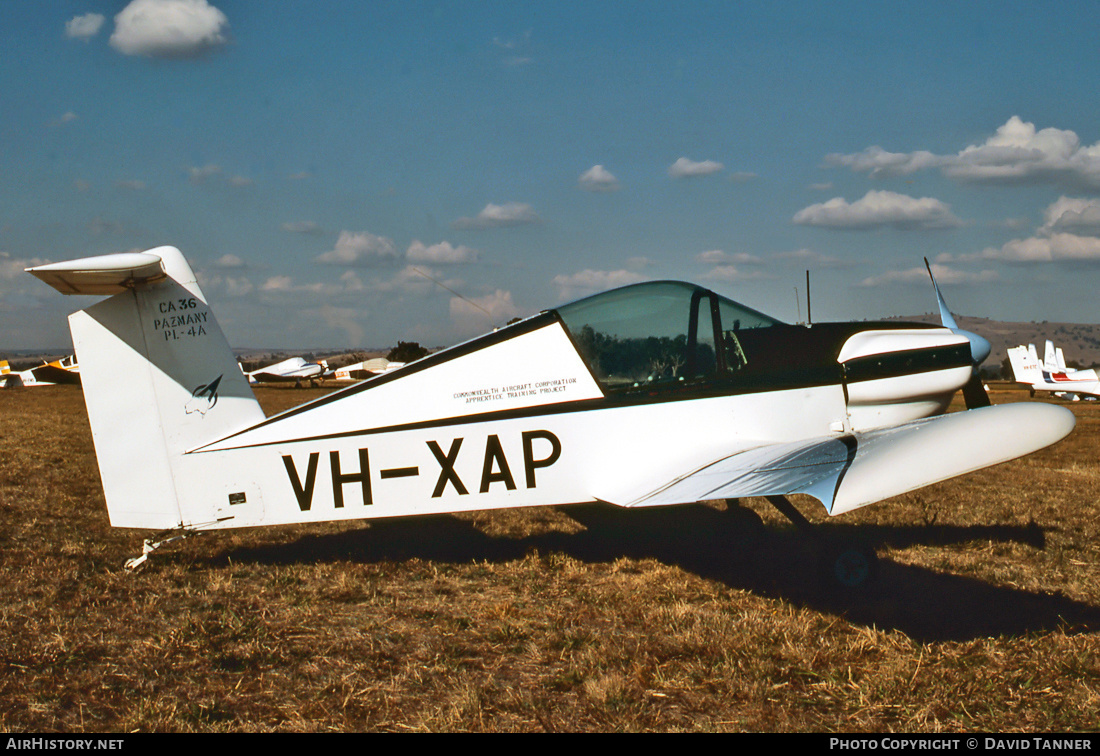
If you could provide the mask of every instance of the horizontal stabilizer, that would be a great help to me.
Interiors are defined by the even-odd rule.
[[[730,455],[696,470],[673,476],[663,485],[641,495],[596,496],[603,501],[628,507],[658,506],[720,499],[804,493],[820,500],[832,516],[912,490],[1031,453],[1064,438],[1075,426],[1075,417],[1068,409],[1046,404],[1014,403],[949,414],[870,432],[763,446]]]
[[[26,269],[31,273],[63,294],[112,295],[125,291],[140,283],[153,283],[166,279],[167,275],[159,255],[143,252],[139,253],[120,253],[43,265]]]

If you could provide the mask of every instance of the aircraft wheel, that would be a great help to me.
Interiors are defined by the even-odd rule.
[[[877,578],[879,562],[876,554],[871,548],[860,545],[846,544],[827,549],[823,565],[832,583],[847,591],[861,591],[874,584]]]

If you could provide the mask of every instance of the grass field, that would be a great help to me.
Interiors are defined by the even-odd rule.
[[[351,524],[273,528],[208,535],[168,546],[137,574],[123,571],[123,561],[140,553],[143,532],[109,528],[80,389],[53,387],[0,392],[0,728],[8,732],[259,731],[1095,731],[1100,710],[1100,403],[1073,403],[1078,428],[1062,443],[1034,455],[829,520],[823,529],[872,544],[881,558],[879,582],[861,596],[827,589],[812,549],[765,501],[747,500],[769,527],[754,535],[719,505],[584,517],[585,511],[537,509]],[[314,397],[323,391],[262,389],[257,393],[269,413]],[[816,523],[827,519],[815,501],[794,497],[801,510]],[[1027,401],[1026,392],[997,391],[993,402]]]

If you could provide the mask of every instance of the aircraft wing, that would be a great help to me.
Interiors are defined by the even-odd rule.
[[[257,382],[263,383],[278,382],[291,382],[300,381],[304,378],[308,378],[308,376],[258,371],[248,375]]]
[[[804,493],[819,499],[832,516],[965,473],[1017,458],[1058,441],[1073,429],[1076,417],[1067,409],[1049,404],[1015,403],[958,412],[873,431],[762,446],[728,455],[701,467],[669,475],[665,483],[641,492],[616,491],[595,498],[624,507],[660,506],[719,499]]]
[[[36,380],[42,383],[60,384],[81,385],[80,373],[49,364],[30,369]]]

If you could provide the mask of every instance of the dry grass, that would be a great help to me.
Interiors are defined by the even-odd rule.
[[[863,538],[877,548],[883,560],[879,586],[858,599],[822,589],[811,551],[765,502],[749,501],[770,526],[767,535],[751,537],[720,507],[595,516],[583,510],[530,510],[345,525],[264,529],[207,536],[169,547],[137,575],[126,574],[120,565],[140,550],[141,533],[109,528],[80,391],[59,387],[0,393],[0,728],[9,731],[873,731],[1075,731],[1096,729],[1100,698],[1100,527],[1096,514],[1100,405],[1077,403],[1078,430],[1051,450],[828,521],[829,532]],[[315,395],[313,391],[260,390],[269,412]],[[826,519],[815,504],[796,502],[814,521]],[[1025,395],[1000,393],[994,401],[1019,400]]]

